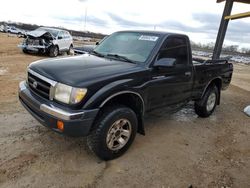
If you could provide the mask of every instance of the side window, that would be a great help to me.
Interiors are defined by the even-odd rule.
[[[64,38],[67,39],[68,37],[66,30],[65,32],[64,30],[63,35],[64,33]]]
[[[70,37],[70,35],[68,31],[64,31],[64,38],[69,39]]]
[[[183,66],[187,65],[188,61],[188,49],[187,42],[185,38],[177,37],[170,37],[166,39],[165,44],[165,45],[161,51],[162,51],[159,56],[158,59],[165,58],[171,58],[175,59],[177,67],[178,66]]]
[[[63,39],[64,37],[63,32],[61,30],[58,35],[58,40],[59,38]]]
[[[71,36],[69,32],[67,32],[68,38],[71,38]]]

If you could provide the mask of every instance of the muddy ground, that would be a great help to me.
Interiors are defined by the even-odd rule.
[[[0,154],[0,187],[6,188],[15,187],[73,187],[171,187],[182,187],[186,188],[190,186],[197,187],[250,187],[250,119],[242,112],[244,107],[250,104],[250,66],[242,65],[235,65],[235,73],[230,88],[222,93],[221,104],[212,116],[206,119],[199,118],[194,113],[192,104],[187,105],[183,110],[172,115],[168,115],[163,112],[150,114],[146,119],[146,136],[137,135],[134,143],[125,155],[115,160],[107,162],[101,161],[88,150],[85,138],[71,138],[59,135],[42,126],[24,110],[18,101],[17,92],[19,82],[25,79],[27,66],[30,62],[47,57],[23,54],[16,46],[21,39],[0,34]]]

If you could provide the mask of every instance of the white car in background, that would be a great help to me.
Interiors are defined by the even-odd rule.
[[[4,32],[4,25],[1,25],[0,28],[0,32]]]
[[[59,53],[66,52],[69,54],[74,53],[73,50],[73,39],[69,32],[65,30],[58,29],[45,27],[41,27],[37,29],[26,34],[26,37],[22,43],[22,44],[18,45],[18,47],[22,48],[22,49],[24,53],[34,52],[43,53],[43,54],[47,53],[50,57],[54,57],[58,56]]]
[[[20,35],[24,34],[25,33],[21,30],[13,26],[9,26],[7,29],[7,32],[10,33]]]

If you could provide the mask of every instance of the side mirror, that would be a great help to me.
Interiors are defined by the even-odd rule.
[[[62,36],[58,36],[59,41],[61,38],[62,40]]]
[[[176,64],[176,59],[174,58],[162,58],[158,60],[154,63],[154,67],[163,67],[161,68],[166,67],[167,69],[167,67],[171,68],[169,67],[174,67]]]
[[[101,44],[97,41],[96,44],[97,45]]]

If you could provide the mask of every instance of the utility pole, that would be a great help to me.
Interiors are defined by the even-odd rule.
[[[86,29],[87,15],[87,7],[86,5],[85,12],[84,25],[84,30],[86,33]]]
[[[226,0],[225,5],[224,11],[222,16],[220,25],[217,36],[216,43],[214,48],[213,55],[212,59],[219,59],[220,57],[221,52],[223,44],[223,43],[226,33],[229,21],[230,20],[224,18],[228,16],[232,13],[231,12],[233,5],[234,0]]]

